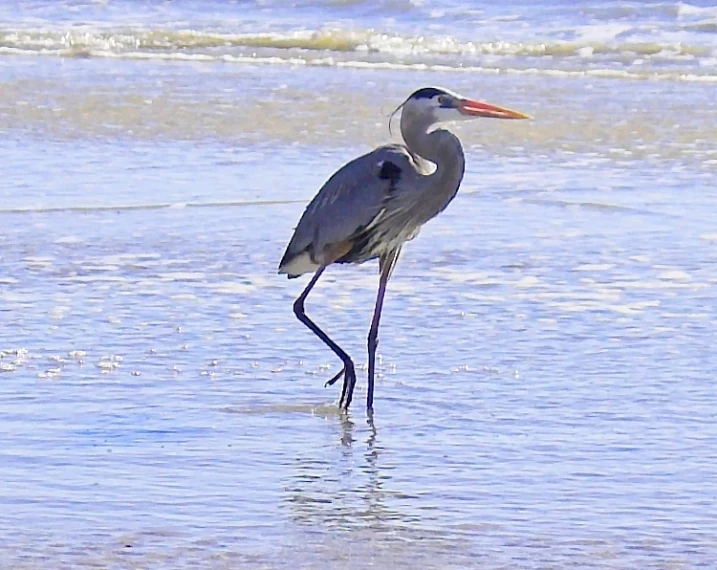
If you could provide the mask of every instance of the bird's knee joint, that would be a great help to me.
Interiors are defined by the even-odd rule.
[[[304,313],[304,300],[299,298],[294,302],[293,306],[293,310],[296,316],[298,316]]]

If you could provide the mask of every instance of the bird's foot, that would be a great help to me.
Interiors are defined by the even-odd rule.
[[[349,361],[348,365],[344,365],[338,373],[325,383],[324,387],[332,386],[334,384],[343,376],[347,376],[352,377],[355,383],[355,372],[353,363]]]
[[[344,366],[337,374],[325,383],[324,387],[328,387],[333,385],[342,375],[344,375],[346,369]]]
[[[356,382],[356,376],[354,366],[352,362],[346,362],[344,370],[344,378],[341,398],[338,406],[345,411],[347,411],[351,403]]]
[[[344,410],[347,410],[351,402],[356,381],[356,376],[353,363],[350,361],[345,363],[341,370],[338,373],[325,383],[325,387],[331,386],[337,382],[343,376],[343,388],[339,407]]]

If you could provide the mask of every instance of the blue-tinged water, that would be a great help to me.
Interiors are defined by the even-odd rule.
[[[717,9],[711,2],[600,2],[596,3],[552,2],[453,3],[390,1],[273,2],[180,2],[166,3],[138,2],[17,2],[0,7],[0,56],[26,56],[81,57],[212,62],[233,64],[290,65],[407,70],[460,70],[471,74],[500,73],[588,76],[715,83],[717,76],[715,37],[717,33]]]
[[[110,3],[17,3],[0,9],[0,346],[0,567],[17,569],[76,568],[339,568],[684,569],[716,567],[717,401],[714,388],[717,262],[715,224],[717,148],[710,23],[716,14],[707,3],[481,4],[393,3]],[[376,266],[330,268],[307,301],[307,311],[354,357],[360,369],[355,404],[347,417],[337,413],[338,386],[323,388],[340,364],[293,316],[292,303],[307,281],[276,276],[276,265],[307,200],[343,162],[388,139],[388,115],[414,88],[433,83],[532,114],[532,121],[466,123],[455,128],[466,148],[467,172],[457,200],[406,247],[389,287],[382,325],[374,420],[364,415],[366,338],[377,282]],[[534,54],[542,42],[555,53]],[[488,54],[495,41],[513,42]]]

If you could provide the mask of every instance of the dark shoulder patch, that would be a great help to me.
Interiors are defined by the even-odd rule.
[[[389,180],[391,181],[392,185],[394,185],[400,180],[401,174],[401,170],[399,166],[389,160],[383,161],[383,162],[378,175],[380,179]]]
[[[432,87],[425,87],[418,90],[411,95],[410,99],[420,99],[425,98],[430,99],[437,96],[445,93],[444,91],[438,88]]]

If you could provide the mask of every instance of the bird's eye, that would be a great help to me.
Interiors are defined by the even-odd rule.
[[[444,95],[439,95],[437,99],[438,103],[442,106],[446,106],[449,104],[450,100],[448,96]]]

